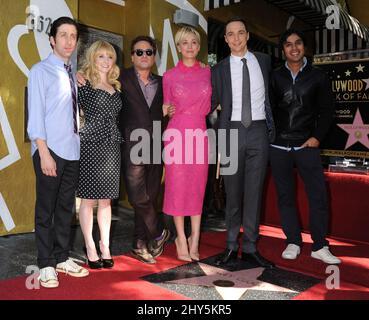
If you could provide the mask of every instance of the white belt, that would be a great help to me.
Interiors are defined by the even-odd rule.
[[[305,148],[303,147],[287,147],[271,144],[269,145],[271,146],[278,149],[284,150],[288,152],[290,152],[292,150],[296,150],[296,151]]]

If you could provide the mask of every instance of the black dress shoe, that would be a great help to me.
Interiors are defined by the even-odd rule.
[[[114,265],[114,260],[112,259],[102,259],[103,264],[103,268],[112,268]]]
[[[246,253],[242,252],[242,258],[240,258],[244,261],[249,262],[256,264],[261,267],[263,267],[268,269],[272,269],[276,266],[274,264],[263,257],[257,252],[253,253]]]
[[[223,253],[215,262],[215,264],[219,266],[222,265],[226,264],[231,261],[234,260],[236,260],[238,255],[237,251],[234,251],[230,249],[226,249]]]

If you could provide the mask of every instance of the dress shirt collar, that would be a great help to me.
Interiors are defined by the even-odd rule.
[[[244,58],[248,61],[251,59],[253,59],[254,55],[248,50],[247,50],[244,56],[236,56],[232,54],[231,55],[231,60],[233,60],[233,62],[241,62],[241,59]]]
[[[306,67],[307,63],[307,59],[305,56],[303,59],[303,64],[299,71],[300,72]],[[288,64],[286,60],[285,65],[285,66],[291,73],[291,74],[293,73]]]
[[[156,82],[155,81],[156,79],[152,73],[151,71],[148,78],[148,79],[150,83]],[[135,73],[137,77],[137,79],[141,80],[142,82],[140,75],[138,71],[134,68]]]
[[[49,60],[51,64],[62,67],[64,68],[65,62],[60,58],[53,53],[50,53],[48,57],[48,61]],[[71,65],[71,64],[72,63],[68,64]]]

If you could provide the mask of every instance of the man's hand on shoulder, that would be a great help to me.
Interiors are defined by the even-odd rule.
[[[205,68],[210,67],[208,65],[203,63],[203,62],[200,61],[200,64],[201,68]]]
[[[77,72],[76,75],[77,83],[78,87],[80,87],[86,85],[86,78],[84,76],[81,72]]]

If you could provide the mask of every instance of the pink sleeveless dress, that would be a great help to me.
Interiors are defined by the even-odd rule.
[[[170,119],[166,130],[163,135],[164,141],[165,185],[163,212],[173,216],[185,216],[198,215],[202,213],[203,202],[208,172],[208,141],[206,133],[206,115],[210,112],[211,96],[211,80],[210,67],[202,68],[197,61],[193,67],[186,67],[181,60],[177,66],[167,71],[163,77],[164,104],[174,105],[176,109],[174,116]]]

